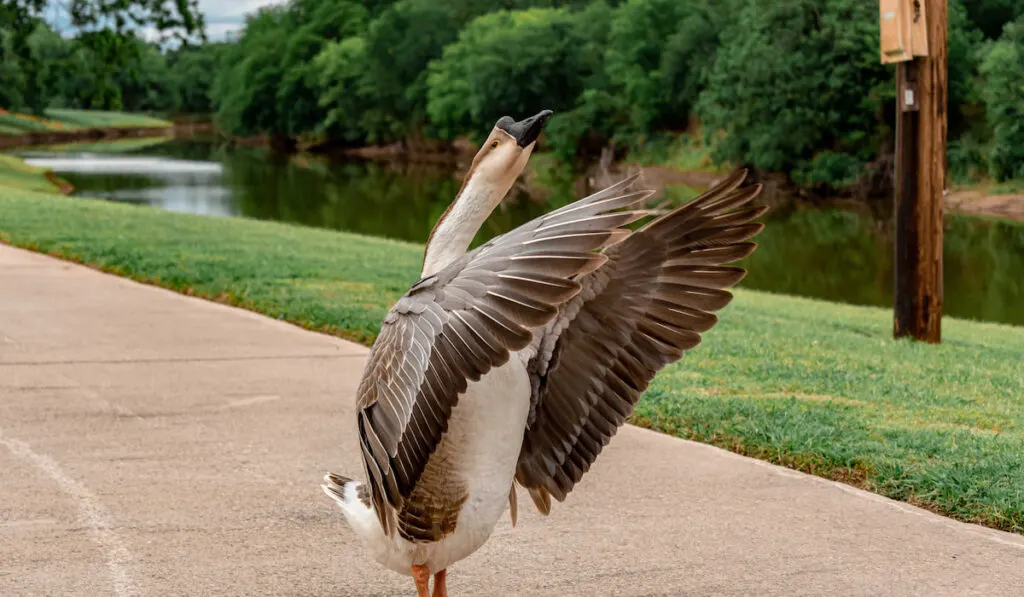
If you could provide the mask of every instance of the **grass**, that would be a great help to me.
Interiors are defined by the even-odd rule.
[[[0,110],[0,133],[12,135],[33,132],[42,132],[62,129],[61,123],[54,122],[29,115],[13,113]]]
[[[174,137],[166,136],[156,136],[154,137],[128,138],[105,140],[93,142],[76,142],[60,144],[33,146],[33,151],[42,151],[63,152],[67,151],[78,152],[123,154],[141,150],[170,141]]]
[[[57,109],[45,110],[45,117],[40,117],[12,112],[0,109],[0,134],[14,135],[32,132],[61,131],[69,131],[86,128],[107,128],[166,127],[173,126],[171,122],[143,115],[109,111]]]
[[[1024,193],[1024,179],[1012,179],[1004,182],[995,184],[989,188],[989,193],[993,195],[1006,194],[1013,194]]]
[[[659,375],[638,406],[634,422],[683,437],[698,440],[825,477],[841,480],[963,520],[1024,534],[1024,373],[1021,369],[1024,328],[945,319],[943,344],[936,347],[891,339],[891,312],[741,290],[699,347]],[[267,222],[209,218],[31,192],[0,190],[0,241],[90,264],[120,275],[244,307],[305,326],[370,344],[386,311],[417,277],[422,248],[413,244]]]
[[[710,150],[700,137],[688,134],[680,134],[667,139],[661,139],[655,140],[642,147],[637,148],[629,153],[627,163],[631,163],[646,166],[664,166],[684,171],[696,172],[723,173],[730,171],[734,166],[728,164],[716,165],[712,159]]]
[[[74,127],[85,128],[103,128],[156,127],[168,127],[174,124],[168,121],[143,115],[112,111],[84,110],[56,109],[49,109],[45,111],[48,117]]]
[[[59,187],[45,176],[48,170],[27,165],[22,160],[10,155],[0,154],[0,195],[13,192],[17,189],[21,189],[45,193],[59,193]]]
[[[966,180],[953,183],[952,191],[975,191],[983,194],[992,196],[996,195],[1017,194],[1024,193],[1024,179],[1020,178],[1016,178],[1001,182],[999,182],[987,177],[981,177],[975,180]]]

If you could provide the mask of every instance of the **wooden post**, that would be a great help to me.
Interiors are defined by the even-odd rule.
[[[906,0],[912,3],[915,15],[926,19],[928,52],[897,65],[896,196],[894,315],[894,337],[906,336],[933,343],[940,343],[943,299],[943,206],[946,172],[947,100],[947,48],[948,0]]]

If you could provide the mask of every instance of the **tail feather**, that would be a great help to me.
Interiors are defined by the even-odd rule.
[[[343,507],[353,505],[358,501],[368,508],[370,507],[370,498],[368,490],[365,484],[337,474],[331,473],[327,473],[324,477],[324,483],[320,486],[326,494],[337,502]]]

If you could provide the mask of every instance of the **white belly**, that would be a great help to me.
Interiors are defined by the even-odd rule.
[[[492,370],[478,382],[471,382],[450,415],[448,429],[433,455],[457,464],[444,473],[466,489],[467,497],[459,513],[454,531],[442,540],[432,543],[411,543],[396,533],[385,536],[375,514],[356,499],[354,487],[349,497],[338,502],[352,528],[379,563],[399,573],[410,575],[412,565],[426,565],[432,572],[438,572],[475,552],[489,537],[506,508],[523,439],[531,400],[531,389],[525,363],[529,353],[513,353],[506,365]]]
[[[506,508],[523,439],[531,398],[531,388],[525,366],[517,353],[504,366],[492,370],[475,383],[470,383],[451,414],[448,430],[437,450],[452,450],[458,453],[459,473],[468,489],[468,497],[459,515],[454,533],[438,542],[418,547],[423,550],[424,564],[433,571],[439,571],[475,552],[489,537]]]

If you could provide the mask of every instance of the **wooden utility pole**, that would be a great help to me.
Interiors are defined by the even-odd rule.
[[[897,62],[896,188],[895,197],[896,219],[895,240],[894,337],[906,336],[933,343],[941,342],[941,322],[943,302],[943,207],[946,171],[947,117],[947,56],[948,0],[897,0],[905,18],[910,20],[903,57],[889,60]],[[890,0],[883,0],[883,38],[885,34],[885,4],[895,4]]]

